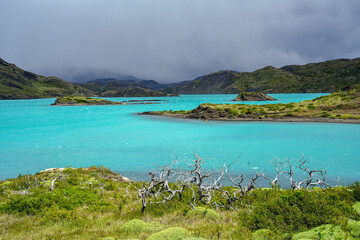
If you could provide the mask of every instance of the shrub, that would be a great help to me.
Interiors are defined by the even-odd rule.
[[[308,107],[307,108],[311,110],[316,109],[316,107],[312,105],[308,105]]]
[[[330,118],[332,115],[330,113],[326,112],[322,112],[320,115],[320,117],[326,118]]]
[[[355,239],[360,239],[360,221],[355,221],[351,220],[349,221],[347,226],[350,231],[352,237],[357,238]]]
[[[231,115],[236,116],[237,116],[239,112],[238,111],[237,109],[231,109],[233,108],[229,109],[226,109]]]
[[[141,220],[137,219],[134,219],[130,221],[125,223],[119,230],[121,233],[125,233],[127,235],[137,235],[142,232],[154,232],[159,230],[163,228],[164,227],[160,224],[155,222],[147,223]]]
[[[347,222],[346,216],[353,219],[359,219],[359,215],[352,207],[353,202],[351,197],[346,189],[329,189],[321,191],[314,191],[312,192],[304,190],[266,191],[259,189],[248,195],[243,199],[252,207],[246,208],[239,212],[240,219],[246,227],[253,230],[265,228],[272,230],[277,230],[281,232],[292,232],[301,231],[324,224],[342,224]]]
[[[360,213],[360,202],[357,202],[357,203],[353,205],[353,207],[356,211]]]
[[[212,219],[216,219],[220,218],[219,214],[215,211],[212,209],[208,209],[204,207],[195,207],[195,209],[188,212],[187,215],[188,216],[195,216],[204,217]]]
[[[60,209],[73,210],[77,207],[85,205],[91,208],[96,209],[99,211],[108,208],[112,208],[111,204],[103,201],[101,195],[96,192],[98,191],[91,189],[83,189],[72,187],[67,187],[62,189],[58,189],[51,192],[40,192],[39,190],[35,190],[33,194],[23,195],[15,195],[10,197],[9,201],[4,204],[0,205],[0,212],[10,213],[37,214],[42,213],[50,208],[55,205]]]
[[[360,186],[359,182],[356,181],[355,183],[349,186],[349,187],[352,191],[352,194],[356,201],[360,201]]]
[[[260,229],[256,231],[253,234],[253,236],[254,240],[263,240],[274,239],[278,239],[278,235],[272,231],[267,229]]]
[[[173,228],[169,228],[154,234],[149,237],[148,240],[179,240],[186,239],[186,237],[190,237],[190,235],[186,229],[178,227],[171,227]]]
[[[315,228],[309,231],[299,233],[294,235],[292,239],[294,240],[307,239],[345,239],[347,238],[347,234],[342,230],[340,226],[336,226],[329,224],[325,225],[323,225]]]

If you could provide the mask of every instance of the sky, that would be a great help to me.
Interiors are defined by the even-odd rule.
[[[152,79],[162,82],[174,82],[193,79],[198,76],[221,70],[252,71],[270,65],[277,67],[293,64],[302,64],[340,58],[360,58],[360,0],[272,0],[102,0],[0,0],[0,21],[2,26],[0,33],[0,57],[26,70],[45,75],[68,76],[76,69],[104,69],[121,74],[132,75],[145,79]]]

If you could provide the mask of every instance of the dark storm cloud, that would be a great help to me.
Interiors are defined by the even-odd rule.
[[[299,64],[336,58],[354,58],[360,56],[360,17],[360,1],[354,0],[337,1],[333,0],[301,1],[290,0],[276,1],[252,1],[230,0],[217,1],[207,0],[121,0],[86,1],[64,0],[60,1],[42,0],[24,1],[2,0],[0,4],[0,19],[2,26],[0,41],[0,49],[1,57],[26,69],[39,73],[65,76],[69,68],[80,67],[102,68],[124,74],[131,74],[139,77],[164,81],[176,81],[193,78],[200,75],[223,69],[232,69],[240,71],[251,71],[267,65],[281,66],[288,64]]]

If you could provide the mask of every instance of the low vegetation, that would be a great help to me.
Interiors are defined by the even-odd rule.
[[[152,112],[143,113],[146,114],[165,115],[183,118],[225,120],[269,120],[298,121],[307,120],[329,121],[356,120],[360,120],[360,85],[354,85],[337,92],[311,100],[303,101],[298,103],[253,105],[243,104],[213,104],[207,103],[199,105],[197,108],[189,111],[174,111]]]
[[[359,182],[347,187],[330,187],[326,184],[320,184],[316,178],[310,181],[315,187],[306,188],[310,178],[296,181],[292,174],[293,187],[282,189],[275,181],[279,175],[291,172],[289,166],[278,162],[276,176],[269,183],[270,188],[257,188],[252,185],[254,178],[247,185],[241,174],[238,180],[227,171],[227,166],[215,176],[224,176],[228,174],[236,184],[231,186],[221,186],[210,172],[193,166],[186,170],[173,169],[168,166],[160,168],[159,172],[150,174],[151,180],[147,182],[138,182],[130,181],[104,167],[52,169],[32,175],[20,175],[16,178],[0,182],[0,238],[4,239],[304,239],[328,239],[328,235],[336,239],[357,239],[360,235],[360,187]],[[199,179],[186,183],[188,187],[169,198],[169,189],[177,189],[184,184],[179,181],[170,181],[175,174],[186,173],[190,178],[192,173],[196,175],[197,169],[200,174]],[[145,195],[146,206],[144,209],[142,191],[145,187],[148,191]],[[300,160],[296,166],[301,170],[306,161]],[[256,172],[255,176],[265,177],[263,173]],[[205,181],[199,185],[198,181],[201,177]],[[322,170],[317,173],[327,174]],[[194,164],[199,163],[195,158]]]

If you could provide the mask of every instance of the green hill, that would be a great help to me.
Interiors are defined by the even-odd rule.
[[[54,77],[46,77],[39,75],[20,69],[16,65],[8,63],[0,58],[0,99],[23,99],[46,98],[70,95],[75,96],[89,96],[94,94],[90,91],[58,78]]]
[[[287,93],[316,92],[333,92],[341,89],[347,86],[360,83],[360,58],[354,59],[341,59],[333,60],[317,63],[312,63],[304,65],[291,65],[278,68],[268,66],[253,72],[247,72],[223,71],[212,73],[195,80],[184,86],[168,89],[167,92],[185,94],[225,94],[245,92]]]

